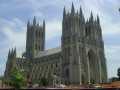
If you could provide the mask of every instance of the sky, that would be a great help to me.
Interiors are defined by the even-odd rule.
[[[20,57],[21,55],[25,50],[26,34],[26,25],[28,20],[32,21],[34,16],[36,16],[37,20],[37,22],[41,23],[45,18],[46,24],[46,49],[50,48],[59,47],[61,43],[60,37],[61,39],[62,25],[62,21],[63,9],[65,5],[67,11],[70,11],[71,6],[72,2],[74,3],[76,10],[79,10],[80,6],[82,7],[86,20],[90,15],[91,10],[92,11],[94,15],[95,19],[97,15],[99,15],[101,23],[102,30],[104,43],[105,47],[105,54],[107,62],[108,77],[111,77],[116,76],[118,67],[120,67],[120,11],[119,13],[118,9],[120,6],[120,0],[9,0],[11,1],[5,0],[0,0],[0,75],[4,74],[5,67],[7,59],[7,56],[9,49],[14,48],[16,47],[17,51],[17,56]]]

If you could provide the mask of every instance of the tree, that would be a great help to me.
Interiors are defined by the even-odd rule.
[[[117,72],[118,78],[119,81],[120,79],[120,69],[119,67]]]
[[[91,78],[90,82],[91,84],[95,84],[95,80]]]
[[[19,88],[23,87],[26,83],[26,81],[23,71],[17,70],[19,69],[14,68],[11,73],[10,78],[10,84],[14,87],[19,89]]]
[[[0,81],[2,87],[3,85],[3,81],[4,77],[2,76],[0,76]]]
[[[0,76],[0,80],[2,80],[3,76]]]
[[[43,86],[47,86],[49,83],[47,78],[44,77],[43,76],[40,80],[39,84]]]
[[[118,81],[118,78],[116,77],[112,77],[109,79],[111,83],[112,82]]]

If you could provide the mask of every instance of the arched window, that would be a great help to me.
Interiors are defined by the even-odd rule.
[[[85,36],[88,36],[89,34],[87,26],[85,29]]]
[[[90,50],[88,53],[89,67],[90,81],[91,83],[94,83],[99,80],[99,64],[98,59],[96,53],[95,54],[93,50]],[[94,81],[95,82],[93,82],[93,81]]]
[[[69,69],[67,68],[65,72],[66,77],[69,78]]]
[[[81,77],[82,81],[82,84],[85,84],[85,79],[83,73],[82,75],[82,79]]]
[[[38,36],[38,32],[36,30],[35,34],[36,38]]]
[[[37,51],[37,45],[36,43],[35,48]]]

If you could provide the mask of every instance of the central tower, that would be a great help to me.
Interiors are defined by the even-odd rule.
[[[40,51],[44,51],[45,47],[45,21],[43,21],[43,25],[38,25],[40,24],[36,22],[36,18],[34,16],[33,22],[31,25],[29,21],[28,20],[27,29],[27,35],[26,39],[27,37],[26,44],[26,57],[29,58],[34,58],[35,55]]]

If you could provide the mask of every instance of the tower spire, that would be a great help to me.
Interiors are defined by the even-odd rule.
[[[85,21],[85,19],[83,13],[81,6],[80,7],[80,12],[79,10],[80,14],[80,18],[84,23]]]
[[[73,1],[72,3],[71,14],[74,15],[75,11]]]
[[[100,24],[99,16],[97,14],[97,23]]]
[[[14,49],[14,55],[16,58],[16,46]]]
[[[63,14],[63,18],[65,18],[66,14],[65,6],[64,5]]]
[[[30,24],[30,23],[29,19],[27,23],[27,28],[29,28]]]
[[[34,25],[36,25],[36,17],[34,15],[33,24]]]
[[[43,28],[45,31],[45,20],[43,20]]]
[[[83,16],[83,14],[81,6],[80,7],[80,16]]]
[[[14,49],[13,51],[13,47],[11,51],[11,55],[13,58]]]
[[[9,58],[10,57],[10,53],[11,53],[9,48],[8,57]]]
[[[92,10],[90,16],[89,21],[92,22],[93,22],[93,15]]]

